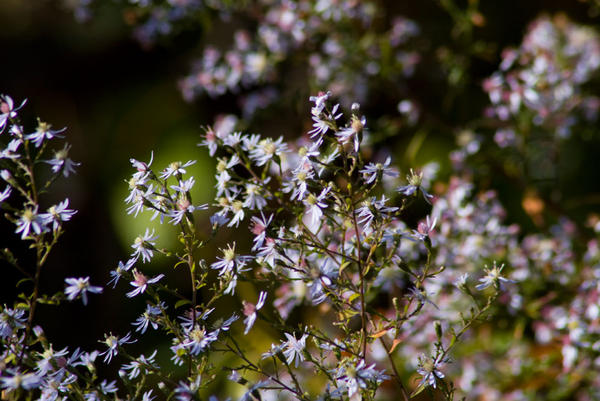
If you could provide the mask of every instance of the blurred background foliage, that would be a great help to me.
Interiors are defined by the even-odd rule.
[[[24,111],[24,121],[33,121],[38,116],[58,128],[66,126],[73,159],[82,163],[75,178],[56,191],[57,197],[67,195],[78,212],[49,263],[47,278],[48,293],[63,286],[62,276],[92,275],[92,283],[108,282],[108,271],[130,253],[129,243],[146,228],[145,220],[126,216],[123,200],[128,190],[125,180],[131,172],[129,157],[147,161],[154,150],[154,164],[161,168],[173,160],[199,160],[190,170],[197,180],[195,200],[208,203],[214,192],[214,163],[205,150],[196,147],[203,129],[223,113],[243,113],[237,98],[255,87],[214,97],[203,95],[184,101],[177,85],[207,45],[226,46],[232,41],[231,31],[241,26],[251,27],[251,23],[235,15],[225,23],[211,10],[193,22],[183,23],[170,34],[141,45],[133,36],[136,15],[133,7],[118,1],[97,1],[92,7],[93,16],[78,22],[73,13],[73,2],[53,0],[1,0],[0,5],[0,91],[18,100],[29,98],[29,105]],[[369,81],[369,93],[361,103],[378,153],[392,154],[403,175],[433,160],[440,164],[440,180],[434,185],[433,193],[444,191],[444,180],[453,172],[448,155],[470,134],[493,136],[493,130],[482,122],[483,111],[490,103],[481,83],[499,68],[501,50],[507,47],[519,47],[528,23],[541,15],[565,14],[572,21],[598,27],[598,3],[572,0],[478,1],[427,0],[416,2],[381,0],[377,26],[389,26],[393,16],[400,15],[417,22],[421,30],[414,43],[421,57],[412,76],[399,78],[390,86],[384,70]],[[507,211],[507,222],[521,225],[523,235],[550,227],[559,215],[568,215],[586,233],[590,216],[599,211],[600,197],[598,127],[587,124],[556,148],[541,138],[526,159],[512,160],[495,151],[479,154],[471,161],[477,190],[495,189]],[[273,85],[282,93],[281,99],[244,120],[240,126],[249,131],[293,139],[305,134],[311,127],[308,97],[326,89],[309,86],[301,54],[280,64]],[[92,298],[87,309],[76,303],[55,308],[44,308],[40,318],[58,347],[86,339],[101,338],[106,331],[127,331],[139,308],[123,308],[119,297],[110,296],[108,287],[103,296]],[[418,124],[407,124],[398,113],[398,102],[409,98],[421,110]],[[2,245],[22,247],[5,222],[1,227]],[[1,289],[0,303],[9,301],[17,291],[7,278]],[[175,240],[163,227],[155,226],[164,242]],[[598,93],[598,73],[587,85],[591,93]],[[241,289],[243,299],[255,299],[251,288]],[[237,240],[243,248],[248,242],[247,233],[240,229],[241,235]],[[352,101],[340,93],[335,93],[347,109]],[[219,250],[211,249],[203,257],[212,260]],[[150,267],[158,271],[165,267],[158,262]],[[415,221],[428,211],[416,211]],[[249,2],[241,2],[232,8],[246,6]],[[185,281],[175,273],[171,279]]]

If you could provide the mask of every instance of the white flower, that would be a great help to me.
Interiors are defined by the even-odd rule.
[[[17,152],[21,144],[22,144],[22,140],[19,138],[15,138],[8,143],[7,147],[0,152],[0,159],[11,159],[13,160],[18,159],[22,156]]]
[[[172,176],[179,176],[186,173],[185,168],[196,163],[196,160],[191,160],[183,164],[179,161],[170,163],[168,167],[159,175],[161,179],[165,180]]]
[[[16,233],[21,233],[21,239],[24,239],[30,235],[30,232],[32,229],[35,234],[39,235],[46,230],[45,222],[41,215],[37,215],[37,208],[33,209],[28,208],[24,210],[17,223]]]
[[[4,376],[0,377],[1,387],[10,390],[16,390],[20,388],[27,390],[32,390],[39,387],[42,383],[42,377],[32,373],[21,374],[18,370],[11,369],[7,369],[5,372],[13,376]]]
[[[57,205],[53,206],[48,209],[48,213],[41,214],[40,217],[45,225],[53,224],[53,230],[57,230],[61,223],[70,220],[71,218],[78,211],[71,209],[67,209],[69,202],[68,198],[63,201]]]
[[[259,295],[258,301],[256,305],[251,304],[243,300],[243,305],[244,307],[243,312],[246,317],[244,320],[245,328],[244,334],[246,335],[252,327],[257,317],[257,311],[261,309],[264,305],[267,295],[266,291],[261,291]]]
[[[89,282],[89,276],[84,278],[66,278],[65,281],[68,285],[65,290],[65,295],[67,295],[67,299],[72,301],[79,296],[81,296],[83,304],[87,306],[87,293],[100,293],[103,291],[102,287],[96,286],[91,286]]]
[[[186,333],[186,339],[181,344],[182,347],[187,348],[192,355],[197,355],[205,349],[209,345],[213,342],[217,340],[217,332],[213,332],[207,333],[205,329],[197,325]]]
[[[0,133],[4,127],[9,119],[14,119],[17,115],[17,111],[25,104],[27,100],[24,100],[21,105],[14,109],[14,103],[13,99],[9,96],[5,95],[0,95]]]
[[[246,193],[246,198],[243,203],[243,206],[252,210],[262,210],[266,206],[267,202],[261,193],[262,190],[260,186],[253,183],[248,183],[245,185]],[[266,185],[267,180],[262,182]]]
[[[281,345],[285,348],[283,353],[286,359],[288,365],[295,361],[295,366],[297,369],[299,362],[304,361],[304,357],[303,353],[306,346],[306,339],[309,335],[305,334],[298,340],[294,335],[284,333],[288,340]]]
[[[515,283],[515,281],[506,278],[499,275],[504,267],[503,263],[499,268],[494,260],[493,267],[489,270],[486,264],[485,269],[486,275],[478,280],[481,284],[476,286],[476,290],[482,290],[492,285],[496,288],[503,289],[503,283]]]
[[[7,198],[8,199],[11,193],[12,189],[10,186],[8,186],[3,190],[5,191],[0,192],[0,203],[4,202]]]
[[[254,244],[252,250],[254,251],[262,247],[266,237],[266,229],[272,220],[274,215],[270,215],[268,219],[264,216],[261,211],[261,219],[254,215],[251,219],[251,223],[250,230],[255,236],[253,240]]]
[[[254,160],[257,166],[262,166],[271,160],[276,156],[281,157],[283,153],[287,152],[287,144],[283,142],[283,137],[279,137],[275,142],[270,138],[266,138],[261,140],[258,144],[258,146],[250,151],[249,156],[252,160]]]
[[[172,185],[171,188],[178,192],[185,194],[186,193],[190,191],[190,190],[193,186],[195,182],[195,181],[194,177],[191,177],[187,180],[183,181],[179,181],[179,185]]]
[[[310,193],[303,202],[307,208],[305,214],[309,220],[308,226],[311,231],[315,231],[321,223],[321,219],[323,215],[322,209],[326,208],[328,206],[324,201],[328,194],[331,188],[327,187],[316,197]]]
[[[239,223],[244,219],[245,215],[244,208],[244,203],[241,201],[237,200],[232,202],[231,209],[233,213],[234,211],[234,215],[230,222],[229,222],[227,226],[230,227],[234,226],[238,227]]]
[[[65,128],[58,130],[51,130],[51,125],[44,122],[39,121],[38,126],[35,132],[26,136],[25,138],[32,141],[36,147],[40,147],[44,140],[52,139],[55,137],[61,138],[64,136],[58,135],[63,132],[67,129]]]
[[[105,335],[105,340],[102,342],[108,346],[107,350],[98,355],[104,355],[104,363],[110,363],[113,357],[118,354],[118,347],[124,344],[130,344],[135,342],[137,340],[130,340],[130,332],[125,337],[120,338],[111,334],[109,335]]]
[[[75,172],[75,167],[79,166],[81,163],[75,162],[68,157],[68,153],[70,149],[70,145],[66,144],[63,148],[57,151],[55,151],[54,158],[50,160],[44,161],[52,166],[51,168],[54,173],[62,172],[63,176],[66,177]]]
[[[129,283],[136,288],[125,295],[131,298],[139,294],[144,293],[146,289],[148,284],[153,284],[157,282],[163,278],[165,274],[160,274],[154,278],[150,279],[143,274],[136,270],[133,271],[134,280]]]
[[[370,184],[374,182],[380,174],[385,175],[392,177],[398,176],[398,172],[388,167],[390,166],[391,159],[388,155],[384,164],[378,163],[370,163],[361,170],[360,171],[364,176],[366,184]]]
[[[218,261],[213,263],[211,266],[212,269],[219,270],[219,277],[226,273],[241,272],[247,261],[250,258],[247,256],[236,255],[235,250],[235,242],[233,245],[233,248],[230,244],[226,249],[222,249],[223,257],[217,257]]]
[[[147,227],[144,236],[139,236],[135,239],[134,244],[130,246],[135,249],[131,256],[137,259],[141,254],[143,262],[149,262],[153,256],[153,251],[155,244],[155,240],[159,237],[154,235],[154,229],[151,233]]]
[[[342,388],[346,388],[348,392],[348,396],[352,399],[353,396],[358,393],[360,388],[364,389],[368,387],[369,382],[373,382],[378,384],[389,378],[381,371],[374,370],[375,364],[366,367],[365,360],[361,360],[355,367],[348,363],[346,366],[338,368],[336,379]]]
[[[446,376],[438,369],[442,363],[446,361],[442,361],[440,357],[434,358],[426,358],[423,356],[419,358],[419,362],[418,366],[417,371],[423,377],[418,386],[429,385],[436,389],[437,380],[442,379]]]

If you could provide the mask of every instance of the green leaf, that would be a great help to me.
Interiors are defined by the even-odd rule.
[[[410,395],[411,398],[416,396],[422,392],[426,387],[426,383],[421,383]]]
[[[180,300],[175,303],[175,309],[177,309],[184,305],[191,304],[191,302],[189,300],[185,299],[184,300]]]

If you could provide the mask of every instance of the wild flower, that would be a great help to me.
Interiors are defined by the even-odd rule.
[[[256,305],[251,304],[243,300],[243,308],[244,306],[243,312],[246,317],[244,320],[245,327],[244,334],[246,335],[250,330],[253,326],[257,316],[257,311],[261,309],[264,305],[267,295],[267,293],[261,290],[258,301]]]
[[[440,357],[432,358],[428,358],[421,356],[419,360],[417,371],[421,376],[423,376],[421,381],[419,384],[420,386],[427,385],[436,388],[437,382],[445,377],[444,373],[442,373],[439,369],[444,362]]]
[[[24,210],[17,223],[17,228],[15,233],[21,233],[21,239],[26,239],[24,238],[30,237],[30,232],[32,230],[35,235],[39,235],[46,230],[46,226],[45,219],[37,212],[37,208],[28,208]]]
[[[62,222],[69,221],[72,217],[77,211],[72,209],[67,209],[69,203],[69,199],[66,199],[57,205],[52,206],[49,208],[47,213],[40,214],[39,216],[42,221],[44,225],[48,225],[52,224],[52,228],[55,232],[62,224]]]
[[[149,325],[156,330],[159,326],[157,321],[158,319],[157,317],[161,314],[163,309],[166,309],[162,303],[160,306],[147,305],[146,309],[142,315],[136,319],[137,320],[131,324],[137,327],[136,328],[135,331],[144,334],[146,331]]]
[[[133,273],[132,272],[134,280],[129,283],[134,287],[134,290],[127,293],[127,296],[131,298],[143,293],[144,293],[148,285],[148,284],[152,284],[156,283],[164,277],[164,274],[160,274],[155,277],[150,279],[146,276],[135,269],[134,268]]]
[[[504,264],[497,266],[495,260],[491,269],[489,269],[486,264],[485,269],[486,275],[478,280],[481,282],[476,287],[477,290],[482,290],[491,286],[502,289],[504,283],[515,283],[514,279],[513,281],[499,275],[504,267]]]
[[[84,278],[66,278],[64,282],[68,285],[65,289],[65,295],[67,295],[67,299],[71,301],[81,296],[82,301],[84,305],[87,305],[87,293],[100,293],[103,291],[102,287],[90,285],[89,280],[89,276]]]
[[[298,367],[299,363],[305,361],[304,353],[305,351],[307,334],[303,334],[299,340],[293,335],[288,333],[284,333],[287,339],[288,340],[282,343],[283,353],[286,359],[287,364],[291,365],[294,361],[296,369]]]
[[[149,262],[153,256],[153,252],[155,248],[155,242],[158,237],[154,235],[154,229],[150,232],[147,228],[143,236],[138,236],[135,240],[133,245],[130,246],[135,250],[131,255],[131,257],[136,259],[141,256],[143,262]]]
[[[113,357],[119,354],[119,347],[125,344],[130,344],[135,342],[137,340],[131,340],[129,333],[123,337],[114,336],[112,333],[108,335],[105,334],[105,338],[102,342],[107,346],[106,350],[98,354],[100,356],[104,356],[104,363],[110,363]]]
[[[35,132],[31,134],[25,136],[26,139],[30,140],[34,143],[36,147],[40,147],[45,140],[50,140],[56,137],[61,138],[64,136],[58,135],[63,132],[67,129],[65,128],[58,130],[51,130],[51,125],[42,121],[38,121],[38,126]]]

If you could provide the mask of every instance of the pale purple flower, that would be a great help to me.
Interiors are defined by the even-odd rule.
[[[186,169],[185,168],[196,163],[196,160],[190,160],[183,164],[179,161],[170,163],[168,167],[159,175],[161,179],[165,180],[172,176],[179,176],[186,173]]]
[[[175,390],[176,398],[179,401],[191,401],[196,399],[198,391],[200,387],[201,380],[201,376],[197,375],[194,381],[184,382],[185,381],[180,381],[178,386]]]
[[[216,181],[215,188],[217,189],[216,196],[217,198],[223,194],[230,196],[232,190],[235,190],[235,186],[234,188],[229,187],[229,183],[232,177],[227,171],[222,171],[216,175]]]
[[[428,215],[425,222],[420,222],[418,225],[418,230],[413,230],[413,234],[418,240],[423,241],[428,238],[430,234],[434,229],[437,222],[437,217],[431,220],[429,215]]]
[[[378,384],[390,378],[382,372],[375,370],[375,364],[367,366],[362,358],[359,363],[355,366],[349,363],[342,367],[340,367],[336,373],[336,380],[339,386],[346,389],[350,398],[351,399],[361,389],[367,388],[370,383]]]
[[[156,283],[164,277],[164,274],[160,274],[152,279],[148,279],[148,277],[138,271],[134,269],[133,274],[134,280],[129,283],[136,288],[125,295],[131,298],[137,295],[144,293],[148,285],[148,284],[152,284]]]
[[[361,139],[361,134],[363,131],[366,124],[366,119],[364,116],[359,119],[356,115],[352,115],[352,120],[349,126],[335,133],[336,137],[337,137],[339,142],[343,144],[347,143],[351,138],[353,141],[353,146],[354,152],[358,152]]]
[[[482,290],[493,285],[496,288],[502,289],[504,283],[515,283],[515,281],[506,278],[499,275],[504,267],[504,264],[498,267],[494,261],[492,269],[489,269],[486,264],[485,269],[486,275],[479,279],[480,284],[475,287],[478,290]]]
[[[440,357],[434,358],[427,358],[423,356],[419,357],[419,361],[417,371],[423,377],[418,386],[428,385],[436,389],[437,384],[437,380],[443,379],[446,376],[438,368],[446,361],[442,361]]]
[[[128,378],[132,380],[137,378],[141,372],[147,373],[155,369],[158,369],[158,365],[156,365],[155,358],[158,350],[154,350],[154,352],[150,356],[146,357],[142,354],[139,357],[128,364],[123,365],[122,368],[125,372],[129,371]]]
[[[3,307],[0,316],[0,338],[5,338],[10,336],[13,334],[13,330],[17,329],[21,329],[25,327],[26,319],[24,318],[25,312],[23,309],[16,308],[14,309]]]
[[[257,147],[250,151],[249,156],[255,162],[257,166],[262,166],[266,164],[270,161],[275,157],[281,157],[287,150],[287,144],[283,142],[283,137],[279,137],[275,142],[270,138],[263,139],[258,143]]]
[[[37,375],[33,373],[28,373],[22,374],[19,370],[11,369],[6,369],[3,373],[7,373],[11,376],[0,376],[1,387],[8,390],[16,390],[20,388],[29,391],[38,388],[42,383],[42,377]]]
[[[21,105],[15,108],[13,99],[9,96],[5,95],[0,95],[0,132],[2,131],[6,124],[9,119],[14,119],[17,115],[17,111],[27,102],[26,98],[21,104]]]
[[[41,358],[36,363],[36,373],[42,377],[46,375],[49,371],[53,371],[55,369],[52,363],[56,363],[57,359],[63,357],[68,354],[67,348],[66,347],[59,351],[54,351],[51,344],[44,352],[40,354]]]
[[[7,198],[8,199],[11,193],[12,189],[10,186],[8,186],[3,190],[5,191],[0,192],[0,203],[4,202]]]
[[[294,173],[294,177],[292,182],[293,188],[292,194],[290,197],[291,200],[297,200],[302,201],[305,197],[308,190],[307,186],[307,182],[314,178],[314,174],[311,169],[309,164],[308,169],[297,169]]]
[[[15,160],[20,158],[21,156],[17,151],[21,144],[22,144],[22,140],[20,138],[16,138],[11,140],[8,144],[5,149],[3,149],[0,153],[0,159],[8,159]]]
[[[367,184],[371,184],[376,180],[378,176],[385,175],[392,177],[398,176],[398,172],[393,169],[389,168],[391,159],[388,155],[384,164],[378,163],[370,163],[361,170],[360,171],[363,175]]]
[[[187,180],[183,181],[179,181],[179,185],[172,185],[171,188],[178,192],[185,194],[186,193],[190,191],[193,186],[195,182],[195,181],[194,177],[191,177]]]
[[[176,204],[177,209],[169,212],[168,216],[171,217],[170,223],[175,225],[180,223],[182,219],[186,214],[190,214],[197,210],[203,210],[208,209],[208,205],[206,204],[201,205],[197,206],[191,205],[187,199],[180,199]]]
[[[190,330],[186,332],[186,338],[181,344],[181,346],[189,350],[192,355],[197,355],[201,352],[205,350],[211,343],[217,340],[217,336],[218,332],[212,332],[208,333],[203,327],[197,325]]]
[[[313,231],[317,229],[321,223],[321,219],[323,215],[322,209],[326,208],[328,206],[324,201],[328,194],[331,188],[326,186],[321,192],[318,197],[310,193],[303,201],[306,207],[305,215],[308,219],[308,227]]]
[[[422,186],[423,176],[423,172],[416,172],[411,169],[409,175],[407,175],[407,179],[410,185],[403,186],[398,188],[397,191],[406,196],[411,196],[419,190],[422,194],[425,200],[430,204],[433,197],[433,195],[429,194]]]
[[[17,222],[17,228],[15,233],[21,233],[21,239],[24,239],[30,235],[30,231],[32,231],[36,234],[39,235],[46,230],[45,222],[41,215],[37,214],[37,208],[32,209],[26,208],[21,216]]]
[[[143,175],[149,174],[150,170],[150,167],[153,161],[153,152],[151,152],[151,157],[149,163],[141,162],[133,158],[130,159],[130,162],[132,165],[138,172],[134,174],[145,176]]]
[[[124,344],[130,344],[135,342],[137,340],[130,340],[130,333],[121,338],[117,336],[112,334],[106,335],[105,333],[105,341],[101,341],[108,347],[107,350],[99,354],[100,356],[104,355],[104,363],[110,363],[113,357],[118,354],[118,347]]]
[[[253,240],[254,244],[252,250],[254,251],[262,247],[266,237],[266,230],[273,218],[273,215],[270,215],[268,219],[261,213],[261,217],[253,216],[251,219],[250,230],[255,236]]]
[[[60,227],[62,222],[69,221],[71,218],[78,211],[71,209],[67,209],[69,202],[68,198],[56,205],[52,206],[48,209],[48,213],[40,214],[40,218],[42,219],[44,225],[48,225],[52,222],[52,229],[55,231]]]
[[[261,210],[265,207],[267,203],[266,199],[262,196],[262,189],[259,185],[252,183],[247,183],[245,186],[246,194],[246,198],[243,203],[243,206],[249,209],[254,210]],[[264,180],[262,184],[266,184],[268,180]]]
[[[30,140],[34,143],[36,147],[40,147],[44,140],[49,140],[56,137],[61,138],[64,136],[58,135],[66,130],[65,128],[58,130],[51,130],[51,125],[40,121],[37,128],[35,132],[31,134],[25,136],[26,139]]]
[[[241,272],[246,263],[250,257],[246,256],[237,255],[235,252],[235,242],[232,247],[230,244],[226,249],[220,249],[223,253],[223,257],[217,257],[218,261],[211,264],[211,268],[219,271],[219,277],[226,273]]]
[[[213,130],[210,128],[208,128],[203,138],[202,142],[199,143],[198,146],[207,146],[209,150],[209,154],[211,157],[214,156],[218,147],[217,141],[217,137]]]
[[[237,200],[232,202],[231,206],[231,210],[234,214],[233,218],[231,220],[227,225],[229,227],[235,226],[238,227],[239,223],[244,219],[245,215],[244,208],[244,203],[241,201]]]
[[[116,381],[112,380],[114,381],[108,382],[107,380],[103,380],[100,384],[100,390],[103,394],[108,395],[106,394],[116,393],[118,389],[116,385]]]
[[[146,206],[151,202],[151,198],[154,194],[154,190],[152,185],[150,185],[143,191],[138,188],[145,188],[143,187],[139,187],[132,190],[131,195],[126,199],[131,199],[132,205],[126,208],[127,214],[133,214],[136,218],[138,214],[143,211],[145,206]]]
[[[135,332],[139,331],[143,335],[150,324],[155,331],[158,327],[157,318],[162,312],[162,308],[166,308],[162,303],[158,306],[146,305],[146,309],[144,313],[139,317],[136,320],[132,325],[136,326]]]
[[[124,272],[128,271],[132,268],[136,261],[137,260],[133,258],[128,260],[125,264],[121,261],[118,262],[118,265],[116,269],[110,272],[111,280],[108,282],[109,286],[112,282],[113,284],[113,288],[115,288],[119,280],[122,276]]]
[[[87,306],[87,293],[100,293],[103,291],[102,287],[96,286],[91,286],[89,282],[89,276],[84,278],[66,278],[65,281],[68,285],[65,290],[65,295],[67,295],[67,299],[71,301],[80,296],[81,296],[83,304]]]
[[[291,365],[295,360],[295,367],[297,368],[300,362],[304,361],[304,350],[306,346],[306,338],[309,336],[305,333],[299,340],[293,335],[286,333],[284,333],[288,340],[281,345],[284,347],[283,353],[286,358],[287,365]]]
[[[252,328],[257,317],[257,311],[261,309],[264,305],[267,295],[266,291],[261,291],[259,295],[258,301],[256,305],[249,303],[245,301],[242,301],[244,307],[243,312],[246,317],[244,320],[245,328],[244,334],[246,335],[250,330]]]
[[[153,256],[153,251],[155,244],[155,240],[159,237],[154,235],[154,229],[151,233],[147,228],[143,236],[139,236],[135,239],[134,243],[131,247],[135,249],[131,256],[136,259],[141,255],[143,262],[149,262]]]

